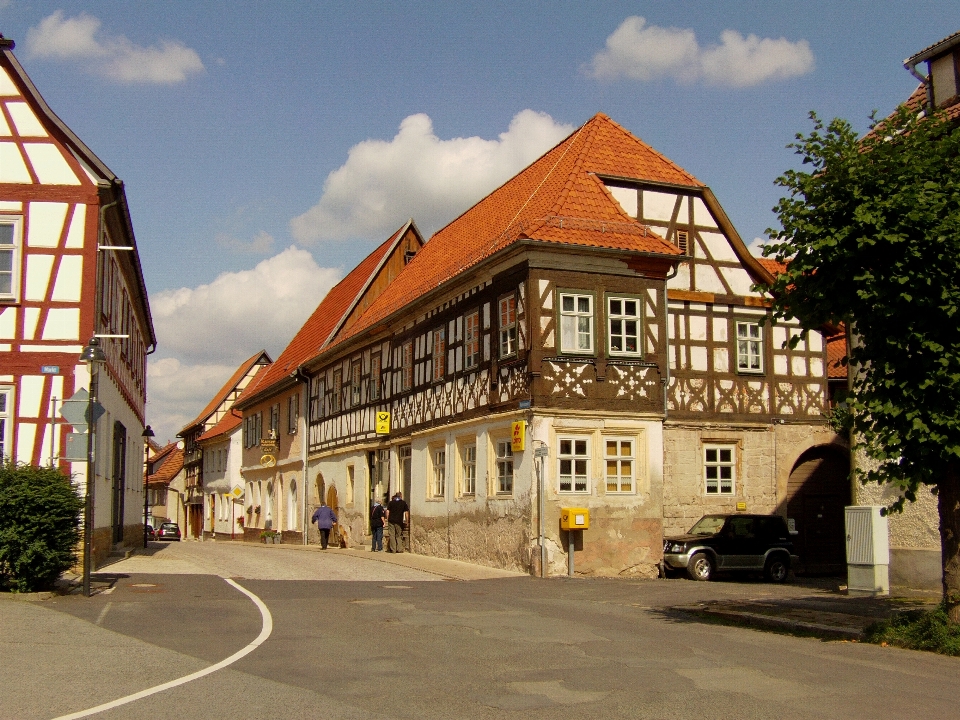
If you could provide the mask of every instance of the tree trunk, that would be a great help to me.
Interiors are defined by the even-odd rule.
[[[938,507],[941,539],[943,599],[949,620],[953,624],[960,624],[960,463],[956,461],[949,463],[944,477],[938,485]]]

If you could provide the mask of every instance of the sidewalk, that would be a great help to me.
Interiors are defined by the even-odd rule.
[[[865,629],[875,622],[886,620],[900,612],[921,609],[931,609],[939,603],[939,597],[926,592],[893,589],[893,595],[885,597],[859,597],[847,595],[845,589],[811,588],[809,594],[777,599],[770,598],[738,601],[725,600],[671,607],[672,611],[732,625],[744,625],[761,629],[808,635],[829,639],[860,640]]]

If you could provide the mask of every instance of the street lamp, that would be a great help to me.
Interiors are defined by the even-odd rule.
[[[94,409],[97,404],[98,382],[98,366],[107,360],[98,339],[95,335],[84,348],[80,356],[80,362],[88,364],[90,376],[87,415],[88,430],[85,507],[84,520],[83,581],[83,595],[90,598],[90,578],[92,566],[92,539],[94,528],[95,482],[96,481],[95,468],[96,462],[95,447],[96,424],[94,420]]]
[[[149,459],[150,447],[149,440],[155,436],[151,426],[147,425],[142,434],[144,442],[145,465],[143,485],[144,503],[144,549],[148,548],[148,532],[147,528],[148,522],[148,495],[147,482],[149,474]]]

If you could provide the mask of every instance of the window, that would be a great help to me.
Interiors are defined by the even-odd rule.
[[[287,418],[288,424],[288,434],[297,434],[299,415],[299,394],[294,394],[288,398]]]
[[[642,301],[634,298],[611,297],[607,299],[607,312],[609,351],[611,355],[640,355],[640,338]]]
[[[346,497],[346,505],[351,508],[354,505],[355,481],[355,465],[347,465],[347,472]]]
[[[0,216],[0,300],[14,300],[18,298],[20,268],[19,255],[21,231],[21,219],[18,217]]]
[[[496,442],[495,450],[496,454],[495,466],[496,468],[496,493],[499,495],[509,495],[513,493],[514,479],[514,461],[511,440],[502,440]]]
[[[743,372],[763,372],[762,355],[762,330],[759,323],[738,321],[736,325],[737,335],[737,370]]]
[[[446,346],[445,335],[445,328],[439,328],[433,331],[433,381],[439,381],[443,379],[445,372]]]
[[[405,342],[402,347],[401,385],[402,390],[406,391],[411,389],[412,385],[413,371],[413,351],[412,342]]]
[[[635,441],[631,439],[606,438],[604,442],[605,448],[605,467],[606,489],[607,493],[634,493],[635,454],[634,453]]]
[[[588,492],[588,481],[589,465],[588,442],[587,438],[560,438],[559,443],[559,451],[558,455],[559,463],[559,492],[575,492],[579,493]]]
[[[269,437],[275,439],[279,437],[280,423],[280,404],[278,403],[270,407],[269,426]]]
[[[480,326],[479,311],[475,311],[466,315],[464,319],[465,330],[464,337],[464,368],[469,369],[476,368],[479,362],[480,350]]]
[[[689,235],[687,230],[676,230],[676,243],[678,248],[682,253],[687,254],[688,250],[688,243]]]
[[[735,466],[736,462],[735,445],[706,445],[704,449],[704,465],[705,491],[707,495],[733,495],[735,490]]]
[[[11,458],[13,449],[11,443],[12,419],[12,414],[13,410],[12,405],[12,388],[0,388],[0,463]]]
[[[462,495],[469,496],[475,495],[476,489],[476,444],[470,444],[462,447],[462,474],[463,480],[462,491]]]
[[[369,383],[369,397],[371,401],[379,400],[380,394],[382,367],[382,359],[379,350],[375,350],[371,358],[371,367]]]
[[[333,376],[333,383],[331,403],[331,413],[339,413],[341,409],[342,383],[342,371],[339,369],[334,371]]]
[[[446,489],[446,465],[445,467],[446,455],[445,448],[437,448],[432,451],[433,467],[432,497],[439,498],[445,497]]]
[[[309,410],[309,418],[316,419],[320,418],[324,415],[323,408],[323,401],[325,393],[325,387],[324,378],[316,377],[311,380],[311,390]]]
[[[593,343],[593,299],[591,295],[560,293],[561,352],[584,353],[592,353],[594,348]]]
[[[361,362],[357,360],[351,364],[351,407],[358,407],[362,400],[361,373]]]
[[[506,357],[516,353],[517,347],[516,308],[515,299],[515,295],[510,295],[499,300],[499,329],[500,357]]]
[[[244,447],[248,448],[256,446],[260,443],[262,428],[262,412],[257,414],[248,416],[244,418]]]

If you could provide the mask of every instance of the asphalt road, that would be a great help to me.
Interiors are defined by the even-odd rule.
[[[114,575],[100,578],[113,589],[89,599],[73,596],[32,603],[0,599],[0,718],[52,718],[89,708],[206,668],[247,646],[262,631],[263,619],[256,605],[222,578],[241,565],[249,574],[236,581],[264,601],[274,624],[268,640],[232,665],[194,681],[92,716],[100,718],[355,718],[738,718],[956,718],[960,704],[960,659],[846,642],[829,642],[705,623],[668,611],[669,606],[716,599],[791,594],[797,589],[750,582],[723,582],[537,579],[520,577],[451,582],[458,572],[435,560],[428,571],[373,561],[384,558],[210,543],[185,543],[108,568]]]

